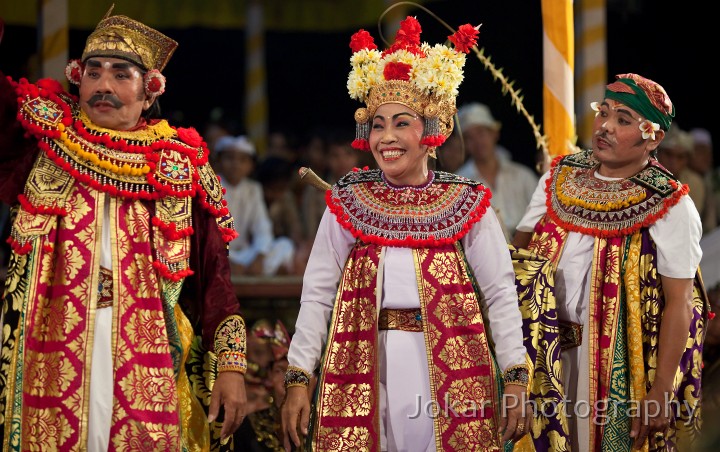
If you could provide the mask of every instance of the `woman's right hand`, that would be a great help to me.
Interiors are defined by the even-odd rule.
[[[302,435],[307,435],[310,411],[310,406],[307,388],[302,386],[292,386],[287,388],[285,400],[282,406],[282,426],[285,451],[291,452],[292,448],[290,441],[298,448],[301,446],[301,440],[298,434],[298,429],[301,430]]]

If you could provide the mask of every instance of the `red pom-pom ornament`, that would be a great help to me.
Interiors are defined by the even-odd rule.
[[[70,61],[69,61],[65,69],[65,75],[69,82],[75,85],[79,86],[81,81],[83,70],[83,65],[79,59],[75,59]]]
[[[144,81],[145,93],[150,96],[156,97],[164,93],[166,84],[166,79],[157,69],[153,69],[146,73],[144,77]]]

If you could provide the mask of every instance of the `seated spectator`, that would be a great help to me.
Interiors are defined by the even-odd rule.
[[[327,163],[327,171],[321,172],[313,166],[312,170],[331,185],[337,182],[340,178],[361,165],[362,153],[352,147],[353,131],[338,131],[328,134],[325,159]],[[310,185],[305,185],[302,194],[302,214],[307,238],[314,238],[321,218],[326,208],[325,193]]]
[[[501,123],[494,118],[489,108],[483,104],[475,102],[460,107],[457,113],[460,127],[465,143],[468,159],[457,171],[458,175],[481,182],[492,191],[491,204],[502,221],[507,239],[514,236],[516,226],[524,214],[534,192],[539,179],[536,173],[527,166],[512,161],[510,152],[499,144]]]
[[[666,135],[665,139],[661,143],[658,148],[658,162],[674,175],[683,183],[689,186],[689,195],[699,213],[703,223],[703,231],[708,230],[709,226],[705,221],[705,203],[706,193],[705,184],[701,176],[689,168],[689,163],[692,157],[693,149],[693,140],[689,133],[681,129],[673,123]]]
[[[250,179],[255,165],[255,146],[244,136],[226,136],[220,138],[216,144],[218,174],[226,193],[225,198],[235,222],[235,228],[239,235],[230,244],[230,258],[233,274],[272,275],[279,273],[287,273],[292,268],[293,247],[287,238],[274,239],[272,223],[265,204],[262,186],[257,181]]]
[[[258,165],[257,177],[262,187],[265,203],[273,229],[273,234],[277,241],[283,241],[285,246],[290,252],[289,261],[284,265],[285,273],[298,274],[296,263],[304,269],[304,264],[301,259],[296,259],[296,252],[305,242],[303,227],[301,220],[298,203],[291,187],[294,175],[298,173],[293,168],[293,164],[284,158],[276,157],[267,157]]]
[[[720,186],[717,176],[717,169],[715,168],[712,141],[710,133],[707,129],[701,128],[695,128],[689,131],[693,141],[693,152],[689,162],[690,169],[694,171],[702,177],[705,185],[705,200],[702,219],[703,223],[703,233],[706,234],[718,226],[718,203],[720,200]]]

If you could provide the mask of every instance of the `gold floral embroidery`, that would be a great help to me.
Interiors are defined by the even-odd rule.
[[[333,343],[331,348],[329,361],[330,371],[335,374],[367,374],[371,368],[373,356],[371,344],[367,341],[358,341],[357,343],[351,342]]]
[[[357,262],[349,261],[346,266],[350,269],[349,274],[349,285],[358,289],[369,287],[374,279],[376,278],[377,273],[377,269],[370,258],[367,256],[360,256],[357,260]]]
[[[482,317],[480,312],[477,298],[474,293],[467,293],[465,294],[450,294],[442,295],[442,300],[438,305],[434,313],[442,323],[448,326],[455,325],[467,325],[481,323]]]
[[[27,440],[31,444],[22,444],[32,450],[40,450],[45,451],[56,450],[60,450],[73,433],[70,422],[63,414],[61,410],[56,408],[48,409],[41,409],[30,407],[28,409],[28,416],[23,418],[23,433]]]
[[[366,416],[370,413],[371,399],[373,396],[370,392],[370,385],[366,384],[351,384],[347,385],[327,384],[325,388],[326,393],[325,396],[327,403],[323,403],[323,416],[332,416],[347,417]]]
[[[38,315],[34,323],[36,326],[33,330],[33,338],[42,342],[49,341],[56,342],[65,340],[70,331],[80,323],[81,318],[74,304],[70,301],[69,297],[65,295],[49,300],[42,295],[38,295],[38,306],[40,307],[37,311]]]
[[[144,410],[158,412],[173,412],[177,410],[177,393],[175,390],[174,376],[171,368],[161,368],[147,367],[143,365],[135,365],[130,373],[121,379],[118,383],[128,398],[133,409]]]
[[[69,285],[77,276],[79,271],[86,263],[86,262],[82,255],[81,250],[76,247],[76,243],[68,240],[63,242],[61,248],[57,251],[62,254],[64,258],[64,262],[59,266],[63,276],[58,283],[61,285]]]
[[[62,397],[69,387],[70,383],[74,381],[77,375],[72,363],[65,357],[65,353],[61,352],[45,352],[43,353],[33,353],[34,356],[26,358],[27,365],[26,368],[26,381],[28,393],[34,396],[39,396]]]
[[[477,358],[485,355],[484,351],[488,345],[477,337],[469,336],[459,336],[449,338],[438,356],[447,364],[450,369],[455,370],[461,369],[468,362],[475,362]],[[485,361],[481,361],[478,365],[490,365]]]
[[[481,416],[481,410],[492,409],[492,394],[488,393],[488,388],[492,388],[492,383],[489,375],[481,375],[477,377],[471,377],[451,382],[448,391],[449,400],[454,411],[459,414],[468,413]]]
[[[349,452],[373,450],[377,447],[373,442],[367,428],[355,427],[331,428],[321,427],[318,435],[319,441],[316,448],[318,450],[340,452]]]
[[[169,349],[166,338],[166,325],[161,311],[153,310],[138,309],[131,314],[128,321],[124,327],[130,342],[135,349],[141,353],[155,353],[162,354],[169,353]]]
[[[438,283],[443,285],[452,284],[457,284],[459,281],[457,267],[451,253],[443,253],[439,252],[434,254],[433,260],[430,264],[428,271],[438,282]]]
[[[128,279],[133,291],[137,293],[139,298],[144,298],[149,297],[154,292],[153,288],[157,286],[154,269],[152,265],[151,258],[146,254],[134,253],[134,258],[127,267],[125,271],[125,275]]]
[[[155,450],[159,451],[172,450],[178,450],[182,447],[179,442],[179,433],[177,427],[165,424],[143,423],[132,421],[122,427],[118,435],[112,436],[112,441],[116,450]]]
[[[143,203],[135,202],[131,206],[127,211],[125,215],[125,223],[127,231],[126,238],[128,234],[135,243],[144,243],[148,242],[150,227],[150,215],[147,208]],[[125,228],[119,228],[117,229],[123,231]]]
[[[457,429],[453,432],[449,443],[455,451],[465,450],[469,450],[477,444],[483,444],[483,451],[500,451],[498,444],[499,442],[493,427],[494,423],[491,418],[480,420],[475,420],[465,423],[460,424]]]
[[[356,306],[351,303],[339,303],[339,318],[343,319],[340,325],[344,325],[347,327],[341,328],[340,332],[367,331],[373,327],[374,323],[374,310],[368,298],[363,297],[359,297],[357,301],[360,307]]]

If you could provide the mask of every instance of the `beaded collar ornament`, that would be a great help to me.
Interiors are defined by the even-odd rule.
[[[463,69],[467,53],[475,46],[480,26],[462,25],[449,39],[454,45],[454,49],[442,44],[431,46],[427,43],[420,43],[421,26],[414,17],[409,16],[401,23],[394,42],[387,50],[380,52],[369,32],[361,29],[352,36],[350,46],[354,53],[351,58],[352,69],[347,82],[350,97],[364,103],[366,107],[357,109],[355,113],[356,127],[356,138],[353,142],[353,147],[362,150],[369,150],[368,140],[371,120],[377,108],[386,103],[401,103],[425,117],[425,128],[422,143],[432,147],[440,146],[454,129],[453,116],[456,111],[456,100],[459,85],[463,79]]]

